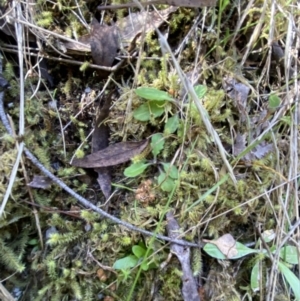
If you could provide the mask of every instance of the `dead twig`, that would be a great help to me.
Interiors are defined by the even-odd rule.
[[[96,8],[99,10],[117,9],[124,8],[128,8],[143,5],[143,6],[157,4],[165,4],[175,6],[190,7],[194,8],[208,6],[213,6],[217,3],[216,2],[215,0],[149,0],[151,1],[140,2],[138,5],[134,2],[124,4],[116,5],[108,5],[104,6],[100,5]]]
[[[61,58],[54,57],[47,54],[45,54],[30,52],[24,51],[24,54],[30,56],[45,58],[50,60],[57,61],[80,66],[86,63],[87,62],[82,62],[74,60],[69,59]],[[119,67],[123,64],[124,60],[122,60],[114,66],[112,67],[101,66],[94,64],[89,64],[88,67],[90,68],[107,71],[112,72],[116,71]],[[17,51],[16,50],[4,47],[0,48],[4,51],[13,53],[17,53]]]
[[[93,210],[98,213],[102,216],[112,221],[129,229],[143,234],[149,236],[153,236],[159,239],[169,242],[188,247],[198,247],[202,248],[205,244],[201,243],[198,244],[189,242],[179,239],[181,235],[172,238],[154,233],[137,227],[127,222],[121,220],[109,214],[96,206],[78,194],[68,186],[62,181],[54,175],[40,163],[38,159],[30,152],[31,151],[24,146],[24,152],[28,159],[44,174],[48,177],[55,183],[77,200],[84,206]],[[12,135],[13,133],[4,110],[3,102],[4,96],[4,90],[0,94],[0,118],[7,131]]]

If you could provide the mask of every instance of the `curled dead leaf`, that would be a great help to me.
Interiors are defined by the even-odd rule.
[[[255,160],[256,159],[260,159],[267,155],[268,153],[272,152],[274,148],[272,144],[265,141],[262,141],[256,146],[247,153],[241,158],[242,160],[251,161]],[[236,136],[236,138],[235,142],[233,146],[233,155],[235,156],[239,156],[246,148],[246,137],[244,133],[242,136],[242,134],[238,132]]]
[[[111,166],[117,165],[128,161],[135,156],[141,153],[147,146],[149,141],[148,140],[144,140],[139,142],[122,142],[111,145],[104,149],[91,154],[81,159],[75,159],[70,163],[74,166],[86,168],[95,168]]]
[[[91,51],[93,60],[96,64],[109,67],[112,66],[114,60],[117,54],[117,51],[119,47],[118,31],[116,26],[112,26],[102,25],[94,18],[92,22],[92,27],[90,39]]]
[[[221,252],[229,259],[235,257],[238,253],[238,251],[236,247],[236,241],[231,234],[228,233],[218,238],[218,239],[213,241],[209,241],[209,243],[216,245]]]
[[[171,7],[164,10],[149,12],[146,11],[144,12],[131,13],[130,15],[119,20],[116,25],[117,25],[119,29],[120,37],[123,47],[127,47],[128,46],[135,41],[138,36],[143,30],[147,33],[151,31],[155,30],[156,27],[160,27],[163,22],[168,18],[169,14],[177,10],[175,7]]]

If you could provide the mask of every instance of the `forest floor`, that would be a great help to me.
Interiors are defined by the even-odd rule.
[[[110,2],[74,0],[44,1],[1,1],[0,30],[1,69],[0,84],[0,300],[73,300],[140,300],[229,301],[233,300],[266,301],[300,300],[299,155],[299,101],[298,70],[300,38],[299,5],[298,1],[161,0],[141,5],[139,1],[114,0]]]

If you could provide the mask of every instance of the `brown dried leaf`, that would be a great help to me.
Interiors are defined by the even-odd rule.
[[[211,6],[215,6],[216,4],[216,0],[154,0],[150,1],[140,2],[141,5],[159,4],[163,4],[181,7],[193,7],[197,8],[198,7]],[[98,10],[109,9],[114,9],[137,6],[136,3],[132,2],[133,3],[129,3],[117,5],[100,6],[97,7]]]
[[[248,153],[244,156],[243,155],[242,159],[248,161],[252,161],[256,159],[260,159],[264,157],[266,155],[273,150],[273,144],[262,141],[260,144],[255,147]],[[242,136],[242,134],[238,132],[236,136],[236,140],[233,146],[233,156],[237,156],[241,153],[246,149],[246,138],[244,133]]]
[[[97,114],[92,140],[92,153],[94,153],[100,150],[105,149],[108,145],[109,134],[109,130],[108,125],[104,124],[104,120],[108,117],[109,113],[109,109],[111,104],[112,98],[112,94],[108,94],[105,98],[104,102],[102,106],[100,104]]]
[[[93,169],[98,173],[97,181],[104,195],[106,200],[110,197],[111,193],[111,173],[109,167],[103,167],[101,168],[97,168]]]
[[[259,136],[269,125],[268,117],[269,115],[268,110],[264,109],[263,110],[259,112],[259,114],[250,118],[250,125],[253,130],[253,138],[255,138]]]
[[[74,42],[65,41],[61,41],[66,49],[68,54],[73,54],[71,53],[78,54],[84,54],[89,53],[91,52],[90,39],[90,34],[88,34],[78,38],[78,42],[74,40]]]
[[[36,188],[46,189],[50,187],[52,183],[52,180],[45,176],[42,176],[34,175],[33,179],[28,185],[29,187]]]
[[[109,116],[109,110],[112,98],[112,93],[111,93],[105,97],[104,103],[102,107],[99,106],[95,123],[95,126],[92,139],[92,153],[105,149],[108,145],[109,140],[109,130],[108,125],[104,124],[104,120]],[[111,193],[111,178],[110,169],[107,167],[102,167],[98,168],[93,169],[99,174],[97,180],[102,191],[106,199],[108,199]]]
[[[256,146],[250,153],[245,155],[245,159],[248,160],[260,159],[264,157],[266,155],[273,150],[273,144],[269,143],[266,143],[264,140],[263,142]]]
[[[152,31],[157,27],[158,27],[168,18],[169,14],[177,10],[174,6],[164,10],[159,11],[147,12],[133,13],[117,22],[117,26],[118,26],[121,39],[123,47],[128,47],[136,38],[143,31],[147,32]]]
[[[233,146],[233,154],[234,156],[238,156],[239,154],[245,150],[246,146],[246,142],[245,135],[243,135],[238,132],[236,136],[236,140],[234,145]]]
[[[247,106],[247,99],[250,91],[249,87],[242,83],[237,82],[234,78],[228,76],[226,77],[225,77],[222,83],[223,84],[223,88],[226,92],[229,97],[235,101],[235,104],[240,113],[241,121],[245,121],[246,120],[246,116],[249,109]]]
[[[216,0],[159,0],[158,3],[159,4],[166,4],[175,6],[186,7],[196,7],[211,6],[215,6],[216,4]]]
[[[94,63],[99,65],[108,67],[112,66],[114,60],[117,54],[119,46],[118,31],[116,26],[112,26],[102,25],[94,18],[92,22],[92,27],[90,39],[91,50],[92,56]]]
[[[216,245],[221,252],[229,259],[235,257],[238,253],[238,251],[236,247],[236,242],[232,235],[230,234],[226,234],[216,239],[218,240],[210,241],[210,243]]]
[[[132,158],[140,153],[146,148],[148,144],[148,140],[137,142],[122,142],[111,145],[104,149],[87,156],[81,159],[74,159],[71,164],[74,166],[86,168],[95,168],[111,166],[117,165],[128,161]]]
[[[193,275],[190,263],[190,249],[183,246],[177,244],[171,243],[171,250],[177,257],[181,264],[182,270],[182,294],[184,301],[201,301],[197,290],[197,286]],[[174,217],[173,213],[170,211],[166,214],[167,220],[167,226],[168,236],[173,239],[177,238],[180,233],[180,228],[178,223]]]

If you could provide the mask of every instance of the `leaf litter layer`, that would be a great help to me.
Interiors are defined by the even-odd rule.
[[[219,1],[216,6],[203,9],[157,5],[144,8],[109,10],[100,16],[105,25],[98,25],[92,17],[100,18],[98,14],[92,15],[99,3],[78,1],[70,4],[60,0],[56,5],[38,2],[27,17],[23,30],[29,30],[29,40],[41,39],[48,61],[36,69],[28,68],[36,62],[25,56],[25,137],[10,137],[1,125],[0,195],[4,197],[18,149],[16,143],[23,141],[42,164],[82,196],[111,215],[154,233],[166,234],[171,228],[187,240],[206,245],[203,250],[191,249],[190,262],[184,258],[178,245],[167,246],[162,240],[156,240],[115,224],[79,204],[75,199],[53,183],[43,187],[41,178],[37,189],[30,188],[30,182],[42,174],[25,157],[19,168],[0,222],[1,279],[8,292],[26,300],[142,300],[149,298],[168,300],[187,300],[186,290],[181,279],[193,272],[190,289],[196,288],[200,294],[192,298],[207,300],[299,300],[298,284],[297,235],[299,220],[297,185],[298,165],[297,90],[297,59],[295,51],[299,36],[293,35],[299,24],[293,3],[260,1],[245,3]],[[5,111],[10,114],[14,128],[18,133],[18,119],[22,112],[19,106],[19,82],[15,51],[11,39],[15,30],[7,22],[5,34],[9,37],[0,46],[4,53],[3,76],[12,87],[5,94]],[[140,144],[147,139],[150,145],[121,159],[118,145]],[[98,151],[101,155],[102,165],[80,165],[89,169],[72,167],[69,163],[94,157]],[[135,19],[144,19],[145,27],[132,25]],[[168,219],[166,214],[171,210],[176,214]],[[172,55],[168,50],[163,38],[167,39]],[[113,6],[127,2],[114,0]],[[89,22],[94,27],[89,36]],[[45,89],[41,76],[48,83]],[[168,257],[171,250],[177,257]],[[32,50],[24,47],[25,54]],[[155,31],[157,26],[162,35]],[[119,165],[127,160],[132,162]]]

